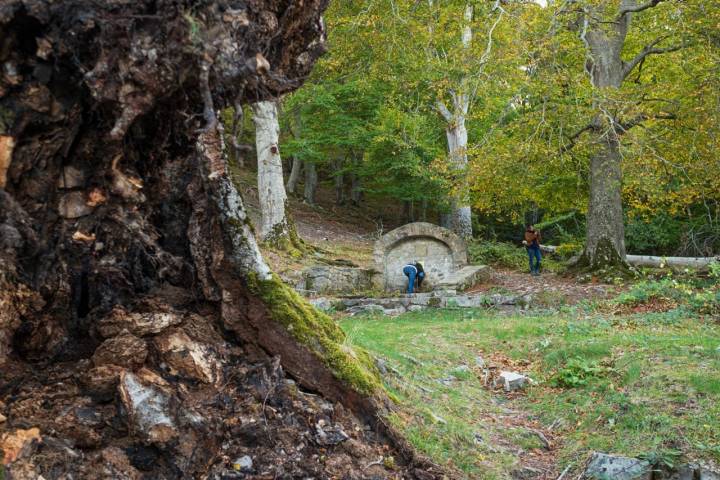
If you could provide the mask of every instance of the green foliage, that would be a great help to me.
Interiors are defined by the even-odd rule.
[[[663,300],[680,301],[689,297],[692,291],[692,287],[686,284],[670,278],[666,278],[658,281],[643,281],[632,286],[630,290],[622,293],[617,297],[616,302],[625,305],[638,305],[646,303],[652,300]]]
[[[472,263],[497,266],[520,270],[527,268],[528,261],[528,257],[525,249],[505,242],[485,241],[474,241],[468,247],[469,256]]]
[[[556,373],[552,380],[552,384],[564,388],[575,388],[585,386],[594,379],[607,374],[611,370],[606,367],[601,366],[597,361],[593,361],[577,357],[568,360],[565,366]]]
[[[669,276],[658,280],[646,280],[633,285],[629,290],[620,294],[614,301],[620,305],[636,306],[656,301],[663,302],[674,308],[678,308],[685,313],[720,316],[720,283],[718,279],[719,268],[716,262],[712,262],[710,268],[709,281],[702,281],[691,277],[686,279],[676,279]]]
[[[489,265],[516,270],[528,270],[528,255],[526,249],[509,243],[493,241],[481,241],[477,240],[472,242],[468,246],[468,252],[470,261],[475,264]],[[541,265],[541,269],[548,271],[557,271],[562,270],[563,266],[548,255],[543,254]]]

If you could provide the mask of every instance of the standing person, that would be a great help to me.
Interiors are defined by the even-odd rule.
[[[418,286],[419,289],[425,277],[425,273],[422,265],[419,261],[414,261],[414,262],[407,264],[403,267],[403,272],[408,278],[408,283],[407,294],[414,294],[414,287],[417,278]]]
[[[523,243],[526,247],[528,253],[530,270],[531,275],[536,276],[540,275],[540,267],[542,258],[540,249],[541,235],[539,231],[535,230],[534,225],[527,225],[524,235]]]

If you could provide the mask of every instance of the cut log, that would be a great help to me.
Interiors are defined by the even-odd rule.
[[[626,259],[629,264],[635,266],[644,266],[660,268],[670,267],[689,268],[700,269],[708,267],[712,262],[720,262],[720,256],[716,257],[668,257],[656,256],[634,255],[627,255]]]
[[[712,262],[720,262],[720,256],[710,257],[686,257],[664,256],[633,255],[629,254],[625,257],[628,264],[638,267],[643,266],[648,267],[663,268],[667,267],[688,268],[700,269],[708,267]],[[548,253],[556,253],[559,246],[545,245],[541,245],[541,251]]]

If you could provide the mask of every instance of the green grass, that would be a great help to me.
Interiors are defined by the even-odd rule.
[[[400,400],[400,409],[390,420],[407,435],[414,445],[440,463],[457,469],[469,478],[506,478],[524,453],[543,447],[528,425],[521,422],[508,424],[506,408],[527,412],[562,441],[556,451],[559,470],[569,463],[580,465],[591,450],[662,459],[678,449],[685,457],[720,462],[720,325],[694,317],[675,318],[671,323],[583,314],[506,317],[479,310],[431,310],[391,318],[380,316],[356,317],[340,320],[350,344],[362,346],[392,367],[385,379],[388,389]],[[498,358],[538,381],[522,397],[510,399],[483,386],[482,371],[475,365],[478,355],[487,361]],[[573,375],[580,375],[581,381],[573,381]],[[558,376],[569,380],[557,383]]]

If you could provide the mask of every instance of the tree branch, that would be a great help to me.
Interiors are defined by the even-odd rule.
[[[646,10],[657,6],[657,5],[666,0],[651,0],[646,3],[638,5],[628,6],[621,8],[618,17],[618,21],[625,15],[629,13],[634,13]]]
[[[563,145],[560,150],[560,153],[565,153],[571,150],[575,145],[578,138],[584,133],[588,131],[592,130],[596,128],[595,124],[592,123],[585,126],[579,130],[574,134],[568,138],[569,143],[567,145]]]
[[[642,113],[624,123],[619,123],[615,124],[620,128],[621,132],[622,133],[626,132],[632,128],[641,124],[648,120],[673,120],[677,119],[677,115],[673,113],[667,112],[661,112],[653,115]]]
[[[644,47],[633,59],[628,62],[623,62],[623,78],[626,78],[634,70],[636,66],[643,62],[647,56],[651,55],[668,53],[677,51],[687,47],[691,44],[686,43],[664,48],[656,48],[655,46],[662,41],[667,38],[667,36],[663,36],[656,39],[652,42]]]
[[[436,107],[445,120],[449,122],[453,120],[453,115],[442,101],[438,100],[436,102]]]

